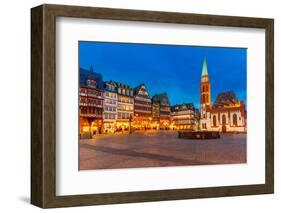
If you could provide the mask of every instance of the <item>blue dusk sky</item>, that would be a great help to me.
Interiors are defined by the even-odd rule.
[[[211,84],[211,101],[213,105],[218,93],[233,90],[239,100],[243,100],[246,104],[246,80],[247,58],[247,48],[213,47],[191,46],[166,45],[144,44],[115,43],[84,41],[79,41],[79,66],[88,70],[92,66],[94,71],[100,73],[103,77],[103,81],[112,80],[124,83],[136,88],[141,82],[145,84],[151,97],[158,93],[167,92],[171,104],[192,103],[199,109],[200,103],[200,81],[204,56],[206,58],[209,76]]]

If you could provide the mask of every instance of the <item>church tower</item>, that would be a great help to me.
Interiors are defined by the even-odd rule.
[[[200,90],[200,103],[202,108],[202,105],[209,106],[210,104],[211,97],[210,90],[210,83],[208,74],[208,70],[207,65],[206,58],[204,58],[202,69],[201,77]]]
[[[206,58],[204,58],[202,69],[200,87],[200,118],[201,116],[200,123],[201,129],[205,130],[208,128],[209,128],[210,123],[207,115],[207,112],[211,103],[210,101],[211,99],[210,87],[210,83],[208,74],[208,70],[207,65]]]

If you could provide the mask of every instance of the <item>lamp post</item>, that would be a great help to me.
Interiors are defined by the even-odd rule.
[[[152,126],[151,122],[152,124],[152,117],[149,117],[149,129],[151,129],[151,124]]]
[[[132,120],[132,114],[130,114],[129,119],[129,134],[132,134],[131,124]]]

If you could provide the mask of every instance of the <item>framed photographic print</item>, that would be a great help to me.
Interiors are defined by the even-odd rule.
[[[274,193],[274,98],[274,19],[208,15],[85,7],[58,5],[42,5],[31,9],[31,88],[32,123],[31,130],[31,204],[44,208],[170,200]]]

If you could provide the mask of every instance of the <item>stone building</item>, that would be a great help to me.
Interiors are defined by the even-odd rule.
[[[192,103],[187,103],[189,104],[178,104],[171,107],[171,126],[173,129],[182,130],[196,130],[196,129],[198,122],[198,118],[197,114],[198,112]]]
[[[218,95],[213,105],[211,105],[211,85],[208,73],[206,58],[204,58],[201,77],[200,90],[200,126],[201,130],[213,131],[230,132],[246,132],[246,109],[245,105],[242,101],[238,101],[234,92],[232,91],[223,92]]]

